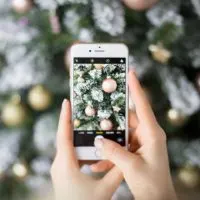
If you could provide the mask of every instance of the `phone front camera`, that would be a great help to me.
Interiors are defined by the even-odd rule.
[[[88,51],[91,52],[91,50]]]

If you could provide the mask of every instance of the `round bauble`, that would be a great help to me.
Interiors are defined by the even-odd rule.
[[[108,78],[104,80],[102,84],[102,88],[104,92],[108,93],[112,93],[112,92],[116,91],[117,87],[117,84],[115,80],[111,78]]]
[[[186,115],[185,115],[180,111],[173,108],[172,108],[168,110],[167,115],[167,119],[172,125],[177,126],[183,126],[187,120],[188,119]]]
[[[98,69],[99,70],[104,68],[104,64],[94,64],[95,69]]]
[[[96,113],[95,109],[90,106],[87,106],[85,109],[85,114],[88,116],[94,116]]]
[[[169,63],[168,62],[171,57],[172,57],[172,53],[168,50],[164,48],[161,44],[157,44],[159,45],[150,45],[149,48],[150,51],[154,60],[159,62],[163,64]]]
[[[147,9],[151,7],[157,2],[159,1],[157,0],[147,0],[149,1],[145,0],[123,0],[123,1],[127,6],[128,7],[132,9],[139,10],[143,10]]]
[[[178,179],[185,185],[190,188],[193,188],[199,186],[200,182],[200,174],[199,169],[198,169],[194,167],[187,166],[185,167],[180,169],[178,173]]]
[[[81,123],[80,120],[76,119],[74,121],[74,127],[77,128],[79,127]]]
[[[22,14],[27,12],[31,10],[33,5],[32,1],[30,0],[12,0],[12,8],[18,13]]]
[[[101,129],[107,131],[112,129],[113,127],[113,123],[108,119],[103,119],[100,123],[100,125]]]
[[[26,164],[25,163],[25,162],[20,161],[16,163],[15,163],[12,168],[12,172],[14,176],[20,179],[24,179],[28,174],[28,169]]]
[[[24,124],[26,120],[27,116],[27,112],[25,106],[20,103],[16,103],[10,102],[3,107],[2,112],[1,118],[3,123],[7,126],[11,127],[20,126]]]
[[[28,95],[28,101],[30,105],[34,110],[39,111],[43,111],[49,108],[52,104],[53,99],[52,94],[50,91],[43,86],[39,85],[35,86],[34,86],[30,91]]]

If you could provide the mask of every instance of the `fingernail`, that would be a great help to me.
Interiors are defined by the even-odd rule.
[[[62,105],[62,107],[66,105],[65,104],[69,101],[66,99],[64,99]]]
[[[103,139],[102,138],[99,138],[95,139],[95,140],[94,144],[97,149],[102,149],[103,145]]]
[[[128,71],[131,73],[135,75],[136,73],[135,69],[132,68]]]
[[[96,167],[95,168],[95,164],[94,164],[90,165],[90,167],[91,171],[95,171]]]

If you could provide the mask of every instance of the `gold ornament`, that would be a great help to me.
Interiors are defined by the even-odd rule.
[[[51,106],[53,99],[51,92],[45,88],[45,87],[41,85],[36,85],[38,86],[34,86],[30,91],[28,95],[28,101],[30,105],[34,110],[39,111],[43,111],[47,109]]]
[[[196,167],[187,166],[182,168],[181,168],[178,173],[178,179],[185,185],[190,188],[193,188],[199,186],[200,182],[200,174],[199,169],[195,168]]]
[[[99,70],[104,68],[104,64],[94,64],[94,66],[96,69],[100,69]]]
[[[155,45],[153,45],[153,44],[149,46],[149,49],[152,55],[153,59],[163,64],[166,64],[172,56],[171,52],[163,47],[161,44]]]
[[[21,105],[21,97],[18,95],[14,95],[9,103],[4,106],[2,110],[2,113],[1,118],[3,123],[8,126],[13,127],[18,126],[23,125],[26,119],[27,113],[26,109],[22,103]]]
[[[27,12],[31,10],[33,5],[32,1],[30,0],[12,0],[12,6],[14,10],[18,13],[22,14]]]
[[[15,176],[20,179],[24,179],[28,174],[28,170],[26,165],[25,163],[20,161],[20,162],[15,163],[12,168],[12,171],[14,175]]]
[[[127,7],[137,10],[143,10],[147,9],[151,7],[157,2],[159,1],[157,0],[147,0],[149,1],[145,0],[123,0],[123,1],[127,6]]]
[[[81,120],[75,119],[74,122],[74,127],[77,128],[79,127],[81,122],[79,121]]]
[[[167,113],[167,118],[169,122],[173,125],[177,126],[181,126],[186,123],[187,118],[183,113],[178,110],[171,108]]]

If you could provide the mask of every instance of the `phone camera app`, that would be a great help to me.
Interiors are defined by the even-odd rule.
[[[86,62],[82,57],[79,63],[75,63],[74,66],[73,78],[74,82],[73,89],[74,87],[73,100],[73,114],[75,137],[75,145],[86,146],[93,146],[94,138],[99,135],[102,135],[104,137],[115,141],[122,145],[125,145],[126,109],[126,68],[125,59],[99,58],[88,58]]]

